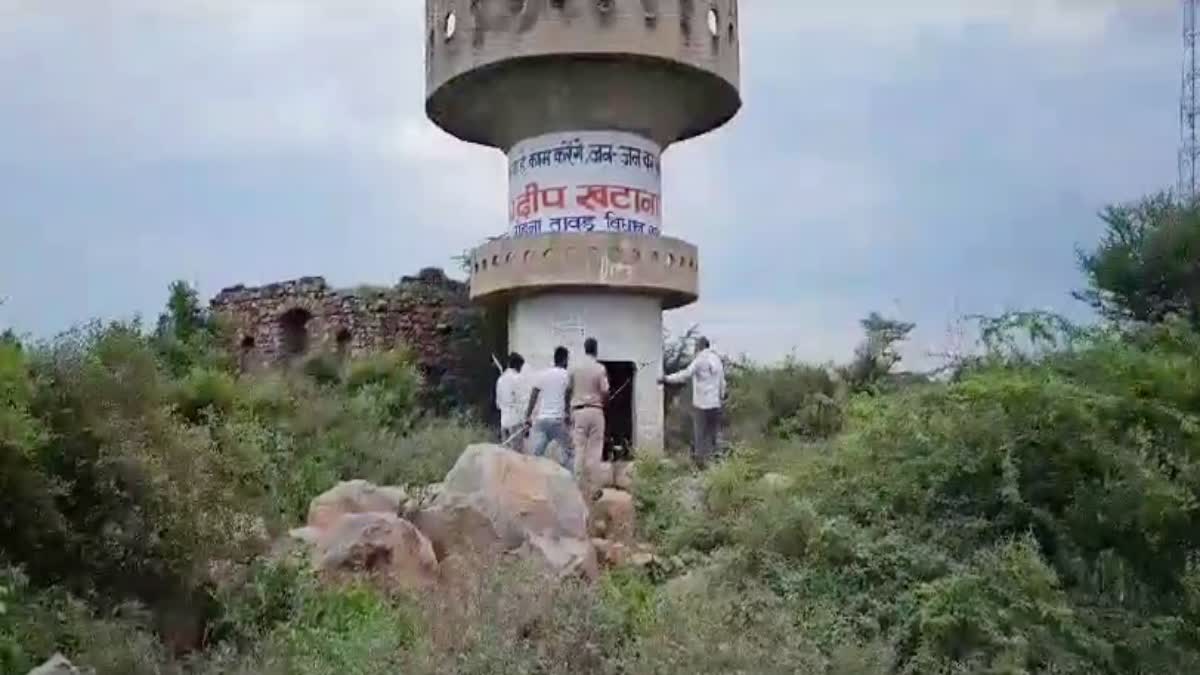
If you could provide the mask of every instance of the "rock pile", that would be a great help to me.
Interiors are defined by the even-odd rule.
[[[643,563],[653,557],[636,543],[636,509],[633,495],[612,485],[622,472],[612,471],[590,508],[571,474],[552,461],[520,454],[495,445],[475,445],[466,449],[442,483],[411,491],[397,487],[380,487],[361,480],[342,483],[312,501],[305,527],[293,531],[293,537],[309,544],[313,566],[323,578],[333,581],[361,575],[384,583],[388,588],[421,589],[508,556],[531,562],[557,578],[576,576],[595,580],[601,567]]]

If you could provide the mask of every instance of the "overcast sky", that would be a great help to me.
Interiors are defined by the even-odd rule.
[[[875,309],[918,323],[910,358],[944,347],[948,325],[959,315],[1039,307],[1087,317],[1068,293],[1082,284],[1073,250],[1098,238],[1100,207],[1170,186],[1174,178],[1181,44],[1177,1],[1168,0],[742,0],[743,110],[727,128],[671,149],[665,156],[665,230],[701,246],[702,302],[667,316],[673,327],[697,320],[723,350],[771,360],[791,351],[811,360],[844,359],[859,335],[858,319]],[[387,284],[426,265],[454,267],[450,257],[505,228],[505,172],[502,154],[453,140],[423,117],[423,4],[418,0],[0,0],[0,299],[0,324],[45,337],[91,317],[156,316],[171,279],[187,279],[208,298],[225,286],[323,274],[334,285]]]

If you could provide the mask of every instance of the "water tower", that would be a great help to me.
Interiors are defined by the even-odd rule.
[[[460,139],[505,151],[509,180],[507,231],[472,253],[471,298],[507,314],[507,347],[522,353],[534,369],[550,366],[554,348],[561,343],[580,356],[585,336],[596,336],[614,388],[631,381],[610,406],[608,424],[611,440],[647,450],[660,450],[663,442],[662,392],[656,381],[662,370],[662,313],[698,300],[700,263],[696,246],[668,235],[664,216],[670,212],[661,192],[664,151],[672,144],[709,132],[730,120],[740,108],[738,7],[736,0],[427,0],[427,114],[438,126]]]

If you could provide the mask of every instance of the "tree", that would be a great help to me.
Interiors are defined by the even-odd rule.
[[[207,311],[202,307],[196,289],[181,280],[172,283],[169,288],[169,296],[165,311],[159,316],[156,333],[161,340],[171,338],[186,343],[199,333],[207,330],[209,326]]]
[[[901,362],[902,358],[897,349],[898,344],[907,340],[915,324],[884,317],[877,312],[873,312],[860,322],[865,332],[865,340],[856,348],[854,358],[850,364],[841,369],[842,376],[854,391],[867,390],[892,372],[895,366]]]
[[[1195,327],[1200,328],[1200,204],[1195,202],[1183,203],[1163,192],[1137,202],[1107,207],[1100,216],[1107,228],[1098,246],[1090,252],[1079,251],[1079,265],[1088,278],[1089,289],[1072,294],[1092,307],[1104,318],[1119,323],[1159,323],[1174,315],[1184,317]]]

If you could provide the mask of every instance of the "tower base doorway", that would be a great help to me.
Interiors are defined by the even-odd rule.
[[[634,429],[634,382],[637,372],[634,362],[616,361],[606,361],[601,364],[606,368],[610,390],[612,394],[605,412],[605,424],[606,436],[603,457],[606,462],[632,460]]]

